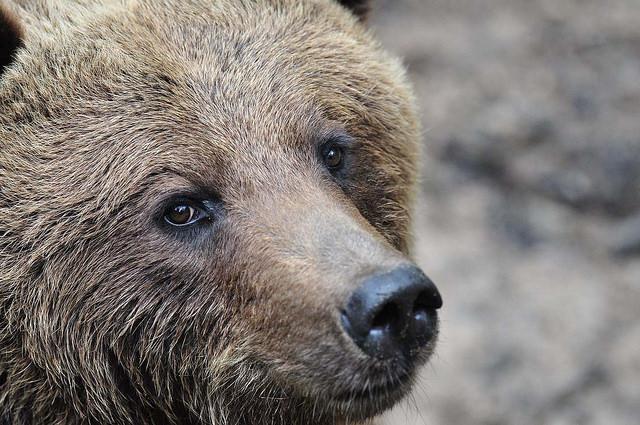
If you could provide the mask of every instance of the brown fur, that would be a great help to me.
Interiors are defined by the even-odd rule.
[[[383,52],[356,18],[332,0],[169,0],[48,2],[3,0],[24,28],[24,44],[0,77],[0,425],[141,424],[239,424],[326,425],[369,417],[392,405],[397,399],[356,400],[354,395],[403,370],[413,373],[408,365],[370,361],[336,326],[338,309],[366,272],[407,263],[409,214],[415,175],[417,123],[401,66]],[[215,223],[205,229],[179,233],[163,227],[157,218],[164,201],[176,193],[220,200],[223,208]],[[353,142],[346,172],[333,178],[317,160],[317,144],[334,134],[347,133]]]

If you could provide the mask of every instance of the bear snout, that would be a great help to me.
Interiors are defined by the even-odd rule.
[[[420,350],[433,340],[437,331],[437,311],[442,305],[442,300],[436,285],[418,268],[412,265],[398,267],[390,271],[382,273],[375,273],[365,279],[359,288],[351,295],[341,315],[341,324],[348,335],[365,354],[382,360],[401,357],[407,360],[414,358]]]

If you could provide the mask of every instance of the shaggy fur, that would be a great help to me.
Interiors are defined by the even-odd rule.
[[[348,7],[361,14],[365,2],[322,0],[78,0],[74,1],[0,0],[0,45],[4,46],[0,66],[0,425],[148,424],[232,424],[331,425],[369,418],[394,404],[408,389],[416,368],[434,348],[427,346],[416,364],[374,361],[361,352],[339,327],[338,311],[366,273],[407,263],[409,214],[416,167],[417,123],[402,67],[383,52]],[[184,196],[212,202],[215,219],[183,231],[163,223],[162,212],[171,199]],[[340,139],[347,145],[345,169],[333,175],[319,162],[318,149],[325,140]],[[401,391],[374,391],[407,375]]]

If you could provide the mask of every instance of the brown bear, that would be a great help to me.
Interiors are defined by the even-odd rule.
[[[416,176],[418,126],[409,88],[400,63],[382,50],[365,27],[366,0],[0,0],[0,425],[61,425],[90,424],[329,425],[368,421],[407,395],[418,370],[433,351],[437,333],[438,290],[409,257],[409,213]]]

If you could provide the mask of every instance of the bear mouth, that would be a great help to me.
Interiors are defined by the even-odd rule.
[[[376,416],[389,409],[403,399],[411,389],[413,381],[413,376],[407,373],[373,385],[367,385],[360,388],[338,392],[331,397],[333,402],[337,404],[339,411],[342,411],[345,417],[352,421],[364,421]]]
[[[412,381],[412,377],[408,372],[399,376],[387,380],[381,383],[365,386],[364,388],[348,390],[340,392],[333,396],[334,400],[341,402],[353,402],[382,401],[386,399],[395,399],[403,396],[411,386]]]

